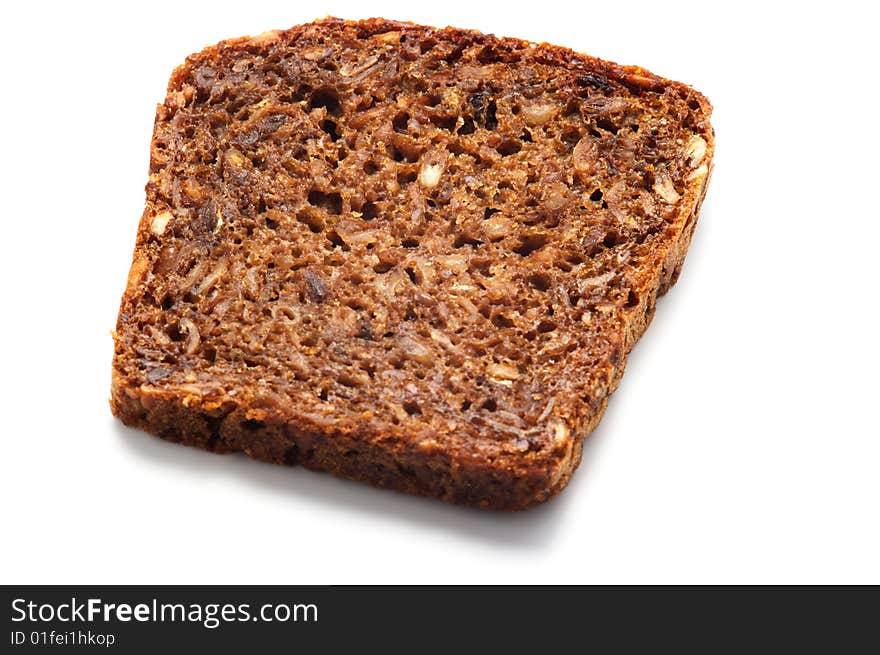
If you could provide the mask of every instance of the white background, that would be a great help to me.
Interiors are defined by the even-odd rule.
[[[450,2],[220,2],[3,4],[0,200],[2,312],[2,454],[0,458],[0,582],[7,583],[469,583],[697,583],[880,582],[877,293],[880,238],[876,19],[845,2],[817,6],[697,2]],[[555,501],[521,514],[486,513],[387,492],[320,474],[186,449],[126,428],[111,417],[108,404],[113,329],[143,201],[153,116],[171,70],[189,53],[221,39],[290,26],[329,14],[352,18],[374,15],[470,28],[564,45],[691,83],[713,101],[718,142],[715,173],[681,280],[658,306],[654,323],[630,357],[626,374],[569,487]]]

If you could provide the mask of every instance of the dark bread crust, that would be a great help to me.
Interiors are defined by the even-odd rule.
[[[520,509],[550,498],[565,486],[580,460],[583,440],[600,420],[608,398],[622,376],[627,354],[653,318],[655,299],[667,291],[679,275],[708,183],[714,145],[708,101],[688,87],[656,77],[640,68],[619,66],[545,44],[528,48],[546,65],[589,72],[595,86],[616,85],[614,93],[646,94],[679,93],[694,114],[669,116],[690,124],[685,131],[699,136],[705,149],[693,174],[684,169],[672,192],[677,200],[670,205],[662,232],[649,234],[650,246],[638,251],[642,263],[629,271],[621,300],[599,319],[603,353],[581,367],[582,377],[546,396],[538,383],[528,390],[537,398],[552,399],[540,417],[528,417],[542,433],[529,433],[527,449],[512,448],[484,422],[476,433],[444,434],[418,415],[391,423],[377,401],[375,411],[332,410],[324,402],[311,406],[243,372],[235,373],[186,359],[205,345],[198,342],[179,359],[161,355],[184,346],[159,342],[144,347],[144,329],[155,324],[142,318],[163,253],[152,222],[167,205],[148,187],[148,203],[141,221],[134,259],[117,326],[111,405],[113,412],[125,422],[170,440],[216,452],[242,452],[262,461],[299,465],[372,484],[468,505],[502,509]],[[318,24],[248,39],[223,42],[188,59],[171,77],[168,98],[158,109],[152,172],[158,171],[156,146],[169,115],[193,99],[184,97],[201,65],[271,48],[280,41],[292,43],[310,30],[356,30],[361,38],[399,32],[444,44],[476,43],[485,48],[523,48],[523,42],[450,29],[438,30],[377,19],[353,23],[329,19]],[[328,291],[321,277],[306,277],[302,283],[314,302],[322,303]],[[182,326],[194,325],[191,312],[175,324],[179,342]],[[184,242],[195,240],[191,233],[174,236]],[[185,378],[187,365],[200,374]],[[222,384],[215,384],[201,373],[211,374]],[[187,364],[160,365],[168,359]]]

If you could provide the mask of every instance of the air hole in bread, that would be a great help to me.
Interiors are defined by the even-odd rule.
[[[328,115],[337,115],[341,112],[340,98],[339,94],[333,87],[325,86],[316,90],[312,93],[309,102],[309,106],[313,109],[325,107]]]
[[[322,209],[332,215],[337,215],[341,214],[342,208],[342,198],[340,194],[335,192],[325,193],[316,189],[312,189],[308,195],[308,202],[313,206]]]

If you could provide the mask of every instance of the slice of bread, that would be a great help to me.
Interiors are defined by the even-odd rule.
[[[146,202],[116,329],[111,406],[118,418],[162,437],[217,452],[241,451],[261,460],[298,465],[395,489],[481,507],[519,509],[551,497],[564,487],[579,461],[583,439],[595,427],[623,371],[626,355],[653,316],[655,301],[678,277],[710,174],[714,144],[708,100],[687,86],[557,47],[448,28],[443,30],[376,19],[358,22],[329,19],[283,31],[226,41],[191,56],[171,76],[166,101],[157,107]]]

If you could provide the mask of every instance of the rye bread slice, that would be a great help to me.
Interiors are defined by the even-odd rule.
[[[678,277],[709,177],[714,143],[708,100],[688,86],[561,48],[456,29],[438,29],[377,19],[355,22],[329,19],[281,31],[223,42],[191,56],[174,72],[155,120],[147,198],[116,329],[111,407],[124,422],[171,440],[217,452],[241,451],[257,459],[306,467],[395,489],[481,507],[519,509],[550,498],[564,487],[580,460],[582,441],[598,423],[630,350],[653,316],[655,301]]]

